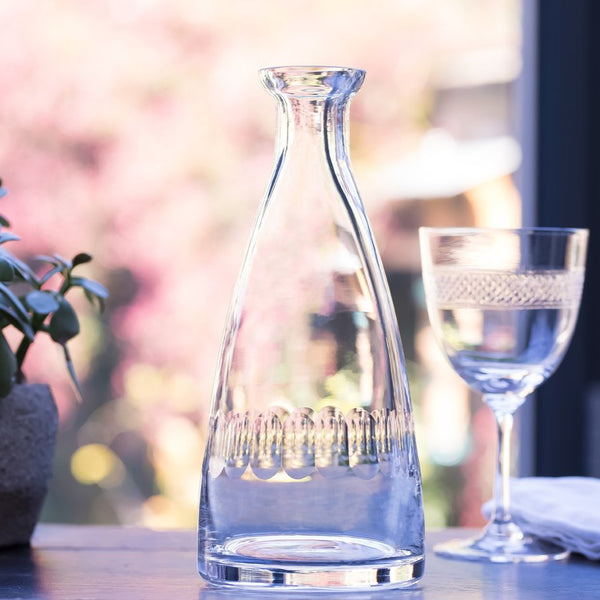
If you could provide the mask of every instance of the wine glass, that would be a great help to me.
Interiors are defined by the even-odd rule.
[[[565,558],[569,552],[555,544],[523,533],[511,518],[509,487],[510,465],[510,437],[514,413],[531,393],[555,371],[565,353],[575,327],[583,285],[588,231],[583,229],[539,228],[509,229],[457,228],[423,228],[420,232],[423,277],[428,314],[436,340],[452,366],[471,388],[482,393],[484,401],[494,413],[498,431],[498,455],[493,497],[494,507],[490,521],[480,536],[473,539],[449,541],[433,548],[437,554],[450,558],[495,562],[540,562]]]

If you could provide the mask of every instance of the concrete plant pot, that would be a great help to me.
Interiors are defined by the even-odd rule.
[[[48,483],[52,473],[52,466],[58,423],[58,417],[56,405],[49,387],[42,384],[16,384],[8,396],[0,399],[0,547],[4,547],[29,544],[33,531],[38,520],[47,491]]]

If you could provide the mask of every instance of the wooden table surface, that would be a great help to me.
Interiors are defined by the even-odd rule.
[[[265,592],[243,594],[239,591],[217,590],[208,588],[196,571],[196,533],[192,531],[160,532],[138,528],[41,524],[37,528],[31,548],[0,551],[0,599],[79,600],[214,600],[271,598],[275,600],[315,598],[319,600],[333,596],[339,600],[357,599],[440,600],[537,600],[547,598],[553,600],[600,600],[600,563],[573,557],[567,562],[538,565],[491,565],[446,560],[433,555],[430,548],[435,542],[468,534],[463,530],[449,530],[427,533],[428,550],[424,578],[417,586],[401,590],[348,594]]]

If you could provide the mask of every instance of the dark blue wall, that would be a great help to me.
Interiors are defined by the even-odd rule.
[[[600,41],[600,2],[596,0],[538,0],[538,27],[537,224],[543,226],[590,227],[590,240],[587,275],[578,327],[568,353],[561,367],[538,391],[536,405],[536,475],[564,475],[589,474],[590,464],[591,431],[600,430],[600,423],[589,423],[590,393],[600,382]]]

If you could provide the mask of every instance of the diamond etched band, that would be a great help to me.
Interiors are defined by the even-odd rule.
[[[579,304],[583,286],[584,276],[584,269],[513,272],[471,270],[444,267],[424,271],[424,284],[427,296],[438,308],[467,307],[513,308],[517,307],[525,309],[556,308],[575,306]]]

